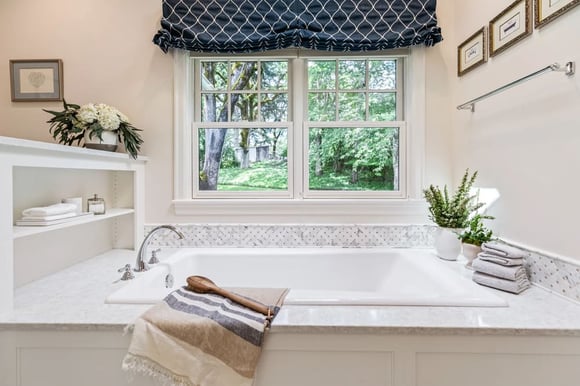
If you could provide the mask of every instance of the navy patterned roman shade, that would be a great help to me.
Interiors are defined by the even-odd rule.
[[[222,53],[244,53],[289,48],[302,48],[329,51],[357,51],[380,50],[422,44],[431,46],[442,40],[435,13],[437,0],[163,0],[163,17],[161,21],[162,28],[155,36],[153,41],[166,53],[170,47],[192,51]]]

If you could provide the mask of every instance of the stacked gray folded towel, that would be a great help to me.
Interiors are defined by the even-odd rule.
[[[482,250],[474,260],[472,266],[474,270],[473,279],[476,283],[497,289],[513,293],[518,294],[530,287],[530,283],[527,274],[523,265],[527,253],[517,248],[495,242],[482,243]]]

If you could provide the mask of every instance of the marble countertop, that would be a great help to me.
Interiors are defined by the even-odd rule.
[[[355,306],[309,306],[287,305],[283,307],[272,324],[271,332],[306,333],[346,333],[416,334],[469,335],[525,335],[580,336],[580,305],[537,287],[533,287],[518,296],[490,289],[509,302],[508,308],[461,307]],[[115,282],[122,275],[116,271],[126,263],[133,263],[136,252],[124,250],[113,250],[22,287],[15,291],[14,308],[13,312],[0,314],[0,330],[29,330],[33,329],[74,330],[122,330],[151,305],[104,304],[105,297],[126,282]],[[459,274],[469,275],[457,262]]]

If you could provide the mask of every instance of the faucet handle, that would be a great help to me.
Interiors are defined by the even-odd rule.
[[[155,264],[159,263],[159,261],[157,257],[157,253],[161,251],[161,248],[157,248],[151,252],[151,257],[149,261],[148,260],[148,264]]]
[[[123,272],[123,274],[120,280],[124,281],[133,279],[135,277],[131,269],[131,265],[130,264],[126,264],[125,266],[119,269],[118,268],[118,272]]]

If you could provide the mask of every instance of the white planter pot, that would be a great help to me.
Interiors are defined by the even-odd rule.
[[[471,244],[463,243],[462,246],[462,254],[465,258],[467,261],[466,266],[467,268],[471,268],[473,260],[478,256],[476,255],[482,251],[482,250],[480,246],[475,245]]]
[[[437,256],[445,260],[456,260],[461,253],[461,242],[458,237],[462,230],[463,229],[458,229],[438,227],[435,236],[435,248]]]
[[[85,146],[86,148],[110,151],[114,152],[117,149],[118,143],[117,133],[109,131],[103,131],[101,137],[102,135],[102,141],[96,136],[90,137],[88,132],[85,132],[84,139]]]

